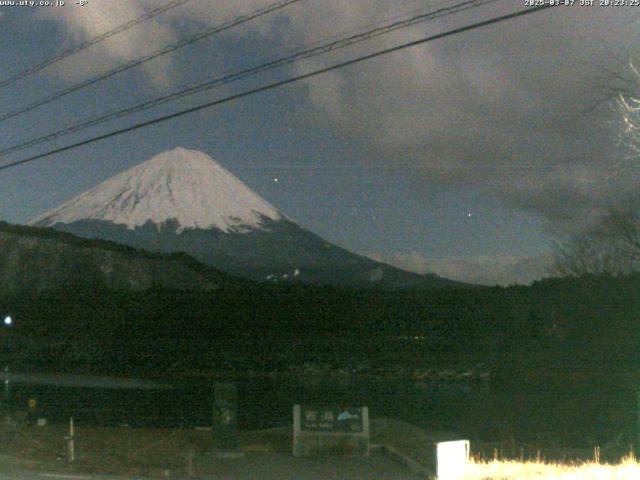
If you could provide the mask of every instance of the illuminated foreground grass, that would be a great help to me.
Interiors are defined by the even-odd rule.
[[[533,461],[525,462],[500,460],[482,461],[472,461],[465,480],[556,480],[640,480],[640,464],[634,457],[628,457],[616,465],[599,464],[594,462],[589,462],[577,464],[556,464]]]

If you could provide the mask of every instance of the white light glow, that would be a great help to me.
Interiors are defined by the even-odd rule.
[[[437,444],[437,476],[438,480],[464,480],[469,458],[469,441],[465,440],[457,441],[441,442]]]
[[[12,324],[12,318],[10,316],[6,316],[4,319],[4,324],[8,326]]]

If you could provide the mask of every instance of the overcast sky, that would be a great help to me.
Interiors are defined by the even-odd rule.
[[[90,145],[0,173],[0,219],[20,224],[107,178],[162,151],[179,146],[205,151],[292,219],[340,246],[419,272],[431,271],[461,280],[495,283],[527,282],[540,275],[551,242],[587,224],[605,207],[634,197],[639,172],[625,150],[620,121],[611,101],[614,91],[632,77],[628,64],[637,57],[640,7],[582,7],[577,5],[550,9],[396,53]],[[199,42],[0,124],[0,149],[92,116],[266,60],[280,54],[409,14],[460,3],[453,1],[383,0],[303,0],[294,5]],[[0,115],[209,27],[270,4],[274,0],[194,0],[109,39],[47,69],[0,90]],[[0,44],[9,48],[0,49],[0,80],[167,2],[147,0],[89,1],[82,7],[69,0],[61,7],[0,6]],[[478,8],[431,21],[251,79],[201,94],[2,158],[2,164],[117,128],[349,58],[524,8],[522,1],[498,0]]]

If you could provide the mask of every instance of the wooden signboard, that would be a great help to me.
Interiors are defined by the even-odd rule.
[[[323,454],[341,454],[365,456],[369,454],[369,420],[367,407],[324,406],[294,405],[294,439],[293,452],[294,456],[318,455]]]

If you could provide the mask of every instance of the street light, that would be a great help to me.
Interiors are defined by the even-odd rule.
[[[10,394],[10,371],[8,361],[6,358],[6,363],[4,367],[4,388],[3,403],[7,413],[9,412]],[[10,315],[6,315],[4,319],[3,323],[5,327],[11,327],[13,323],[13,319]],[[2,350],[7,350],[7,340],[4,338],[6,334],[4,335],[0,335],[0,340],[4,340],[2,343]]]

